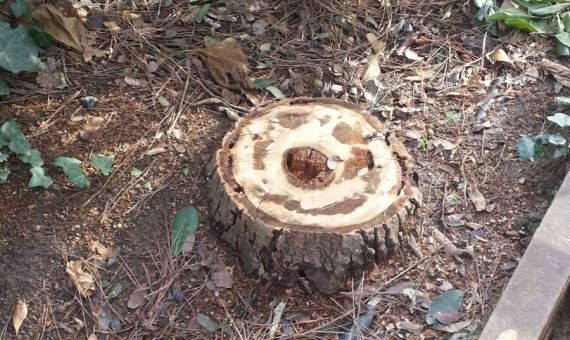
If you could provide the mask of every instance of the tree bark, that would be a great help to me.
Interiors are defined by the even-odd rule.
[[[208,174],[210,181],[209,195],[210,213],[213,225],[221,234],[223,240],[236,250],[240,264],[246,273],[280,281],[289,287],[302,278],[311,282],[318,291],[331,295],[342,288],[348,277],[359,274],[392,254],[400,244],[399,234],[404,232],[404,221],[421,203],[421,194],[416,185],[412,159],[401,143],[378,120],[356,105],[325,98],[312,99],[300,98],[291,100],[284,100],[261,108],[238,122],[234,130],[228,133],[209,167]]]

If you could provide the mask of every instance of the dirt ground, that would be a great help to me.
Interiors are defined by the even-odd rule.
[[[564,164],[550,163],[537,166],[519,161],[516,145],[520,135],[538,133],[551,109],[556,83],[538,70],[538,61],[552,52],[541,39],[530,38],[504,47],[508,53],[521,55],[522,65],[491,64],[486,58],[481,61],[483,29],[473,26],[465,12],[457,9],[446,22],[437,18],[437,4],[394,7],[394,17],[387,19],[385,10],[367,3],[359,10],[357,6],[341,9],[384,39],[391,54],[381,62],[381,98],[371,109],[398,135],[415,158],[425,205],[407,223],[405,234],[413,236],[419,247],[414,250],[405,243],[398,253],[363,278],[347,282],[346,291],[329,297],[299,287],[285,288],[243,274],[232,251],[208,225],[204,167],[234,123],[213,104],[195,104],[222,93],[222,88],[214,84],[204,66],[194,59],[185,64],[186,50],[175,50],[174,36],[164,35],[165,27],[175,28],[191,49],[203,47],[203,37],[210,34],[218,39],[252,32],[251,23],[238,11],[239,22],[221,21],[222,27],[212,35],[209,26],[179,21],[194,9],[167,8],[142,36],[126,24],[116,37],[100,30],[95,37],[99,51],[117,45],[111,56],[81,64],[61,56],[63,48],[48,50],[47,55],[68,63],[66,75],[73,84],[61,91],[28,87],[0,102],[0,122],[14,118],[43,157],[56,183],[48,189],[27,189],[28,170],[14,159],[10,162],[12,174],[0,189],[0,338],[92,339],[185,338],[269,338],[273,310],[280,300],[287,304],[276,337],[334,338],[365,309],[364,301],[373,290],[386,284],[370,328],[355,338],[386,339],[396,338],[429,339],[449,337],[460,330],[446,332],[428,327],[425,322],[426,304],[450,287],[466,292],[459,321],[466,321],[461,331],[476,338],[522,255],[531,234],[513,226],[529,227],[531,217],[544,214],[564,173]],[[282,84],[292,73],[309,73],[318,65],[325,71],[321,85],[308,85],[304,96],[332,96],[325,84],[341,84],[347,94],[372,50],[356,26],[339,31],[354,38],[352,44],[334,33],[328,42],[315,40],[313,36],[335,24],[336,7],[293,3],[261,7],[251,13],[256,21],[269,13],[283,19],[290,31],[286,36],[271,29],[242,43],[251,65],[251,78],[272,78],[289,98],[299,95]],[[93,183],[84,190],[72,186],[50,160],[63,155],[87,161],[92,153],[115,154],[115,168],[107,178],[87,169]],[[172,259],[169,253],[169,235],[173,214],[182,206],[193,205],[201,213],[194,251],[184,258]],[[97,281],[97,292],[92,298],[81,298],[66,274],[67,261],[82,259]],[[233,288],[225,289],[214,286],[207,268],[200,265],[205,249],[221,258],[231,273]],[[476,257],[459,262],[440,249],[428,230],[435,225],[458,247],[472,249]],[[90,240],[120,250],[116,263],[107,267],[89,247]],[[12,310],[18,300],[27,301],[29,313],[17,337],[11,325]],[[479,131],[471,124],[482,101],[490,97],[497,98],[486,113],[487,128]],[[153,76],[145,72],[144,65],[157,58],[156,45],[173,54]],[[424,60],[410,60],[394,51],[409,38]],[[137,308],[126,307],[132,292],[139,287],[148,287],[146,302]],[[477,212],[465,190],[475,187],[486,199],[485,211]],[[310,29],[298,30],[300,8],[317,15]],[[383,32],[402,21],[413,30],[395,37]],[[210,333],[195,317],[205,314],[221,326]],[[88,95],[98,97],[96,108],[83,108],[76,99]],[[172,106],[164,107],[157,102],[157,94],[163,86]],[[236,93],[240,100],[234,106],[254,108],[247,96]],[[131,85],[124,82],[125,75],[146,80],[146,84]],[[33,78],[6,78],[9,84],[33,83]],[[361,94],[344,96],[347,100],[367,105]],[[115,283],[122,283],[122,291],[112,300],[109,296]],[[272,42],[273,50],[262,54],[257,48],[265,42]],[[97,117],[102,118],[96,129],[88,133],[87,124]],[[101,331],[106,315],[112,315],[112,329]],[[500,43],[488,37],[484,52],[489,52]],[[394,108],[391,119],[380,113],[381,106]],[[502,79],[495,95],[488,91],[495,79]],[[165,151],[149,157],[146,152],[161,146]],[[141,177],[132,176],[133,166],[144,171]],[[378,27],[365,23],[368,16],[376,18]],[[186,75],[171,65],[183,65],[189,70]],[[289,52],[278,53],[274,46],[287,46]],[[267,93],[258,96],[261,102],[273,100]],[[174,122],[178,134],[165,134]],[[120,17],[120,11],[105,12],[111,18]],[[403,289],[403,282],[412,283],[413,291]],[[447,34],[433,35],[435,25]]]

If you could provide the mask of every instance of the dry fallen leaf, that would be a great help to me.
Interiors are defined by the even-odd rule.
[[[105,27],[106,28],[112,33],[116,33],[120,31],[121,29],[116,22],[112,21],[106,21],[103,23]]]
[[[404,51],[404,53],[405,57],[411,60],[416,61],[423,61],[424,59],[424,58],[420,56],[415,52],[412,50],[408,48]]]
[[[91,119],[83,125],[80,132],[79,133],[81,138],[85,139],[89,139],[92,133],[99,128],[102,123],[104,122],[104,118],[100,117],[94,117]]]
[[[570,69],[560,64],[550,61],[546,59],[542,59],[541,64],[542,62],[542,68],[552,74],[557,81],[566,87],[570,89]]]
[[[372,80],[377,81],[379,76],[380,76],[380,66],[379,61],[380,56],[378,53],[370,57],[364,68],[364,70],[362,78],[364,84],[368,83],[368,81]]]
[[[95,252],[99,254],[102,261],[107,261],[107,267],[115,263],[117,258],[119,254],[119,248],[106,247],[98,241],[90,241],[88,247],[91,252]]]
[[[381,41],[375,34],[371,33],[367,33],[366,36],[371,46],[374,53],[378,53],[383,51],[385,46],[384,47],[384,42]]]
[[[206,67],[217,84],[226,88],[234,90],[240,90],[240,88],[251,89],[255,87],[248,75],[249,69],[249,64],[246,56],[243,52],[240,44],[233,38],[228,38],[207,48],[199,49],[194,49],[189,52],[196,53],[204,57],[206,63]],[[235,83],[231,82],[228,74],[230,75]]]
[[[86,35],[86,30],[81,20],[76,17],[70,17],[66,16],[56,7],[50,4],[42,4],[35,7],[31,13],[32,17],[43,25],[46,32],[58,41],[78,51],[84,51],[84,47],[81,42],[82,42]]]
[[[96,252],[102,256],[106,253],[106,247],[103,245],[98,241],[90,241],[88,245],[89,250],[92,252]]]
[[[132,309],[135,309],[139,307],[144,303],[146,299],[145,295],[145,291],[148,289],[145,287],[141,288],[139,288],[133,291],[129,298],[127,302],[127,306]]]
[[[229,289],[233,287],[233,281],[229,272],[227,268],[220,259],[220,262],[213,265],[209,267],[211,274],[211,278],[215,285],[219,288],[225,288]]]
[[[69,275],[80,294],[84,296],[90,296],[95,293],[96,289],[94,281],[94,277],[89,273],[84,271],[82,267],[82,261],[68,261],[66,268],[66,273]]]
[[[491,53],[487,54],[487,58],[493,63],[498,62],[502,62],[510,64],[514,63],[513,62],[511,58],[508,55],[502,48],[498,48],[491,52]]]
[[[48,56],[46,63],[46,68],[43,72],[39,72],[36,78],[36,83],[45,89],[51,90],[52,89],[62,89],[68,86],[65,76],[62,72],[58,72],[57,67],[57,63],[54,58]]]
[[[298,95],[303,95],[306,91],[306,87],[311,86],[318,87],[322,86],[322,81],[323,73],[322,68],[318,67],[310,73],[302,74],[298,74],[294,75],[289,84],[290,88]]]
[[[239,103],[241,99],[241,95],[232,91],[228,89],[224,88],[223,90],[222,88],[222,97],[228,101],[230,103],[235,105],[239,104]]]
[[[183,255],[188,255],[192,250],[194,245],[195,239],[195,234],[190,234],[186,239],[183,245],[182,252]]]
[[[457,145],[453,143],[446,140],[442,138],[434,138],[433,143],[434,146],[436,147],[440,146],[445,150],[453,150],[456,146]]]
[[[128,21],[135,20],[141,18],[141,15],[134,13],[133,13],[129,10],[123,10],[121,14],[123,20]]]
[[[486,207],[486,200],[482,193],[479,190],[471,188],[468,188],[467,191],[468,196],[474,205],[477,212],[485,211]]]
[[[20,328],[23,322],[26,318],[27,317],[28,309],[27,305],[24,301],[20,300],[18,300],[14,309],[12,316],[12,323],[15,330],[15,333],[18,334]]]
[[[128,85],[135,86],[141,86],[141,81],[139,79],[131,77],[126,76],[125,78],[124,76],[124,80]]]
[[[250,102],[250,103],[256,107],[257,107],[261,104],[262,98],[259,94],[259,92],[255,90],[251,89],[242,89],[242,92]]]
[[[410,321],[404,320],[399,322],[396,325],[398,328],[406,330],[416,335],[420,335],[423,328],[423,325]]]
[[[290,31],[285,21],[279,21],[276,17],[271,14],[267,14],[265,15],[264,16],[265,20],[272,26],[272,28],[281,33],[285,35],[289,33]]]

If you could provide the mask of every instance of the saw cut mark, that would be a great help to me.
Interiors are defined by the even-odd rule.
[[[314,188],[324,187],[330,183],[334,177],[334,172],[327,168],[327,158],[322,152],[310,147],[302,147],[298,148],[294,148],[286,151],[283,158],[286,169],[292,177],[293,183],[297,184],[298,183]]]

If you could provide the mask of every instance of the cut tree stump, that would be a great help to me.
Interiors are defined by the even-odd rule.
[[[240,265],[249,274],[256,274],[264,278],[277,280],[289,286],[301,279],[310,281],[320,292],[331,294],[341,289],[349,276],[357,275],[389,256],[400,243],[399,238],[404,221],[421,203],[421,194],[415,184],[412,158],[399,141],[375,118],[358,106],[337,100],[300,98],[292,100],[284,100],[261,108],[238,122],[234,130],[226,135],[209,168],[210,189],[209,194],[210,212],[213,224],[221,233],[223,240],[236,250]]]

